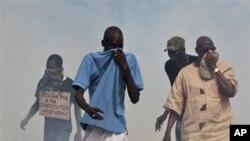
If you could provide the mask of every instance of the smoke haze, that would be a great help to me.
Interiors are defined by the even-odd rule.
[[[239,84],[239,91],[235,98],[230,99],[236,124],[250,124],[250,114],[249,110],[250,106],[250,82],[250,60],[249,56],[250,38],[250,0],[223,0],[219,1],[215,0],[168,0],[55,0],[2,0],[0,10],[1,27],[0,28],[1,53],[0,70],[0,104],[0,141],[43,141],[43,133],[44,119],[37,113],[30,121],[26,127],[26,131],[22,131],[20,127],[20,122],[27,114],[31,106],[35,101],[35,91],[38,81],[44,73],[46,61],[49,55],[56,53],[61,55],[64,61],[64,75],[74,78],[77,70],[84,55],[90,52],[102,50],[101,42],[104,30],[109,26],[115,25],[121,28],[124,34],[124,51],[134,53],[139,63],[145,86],[145,88],[141,93],[141,98],[138,104],[133,105],[126,96],[126,114],[130,141],[153,141],[162,140],[164,132],[166,128],[166,122],[164,123],[162,131],[156,133],[154,127],[156,117],[163,113],[164,109],[162,107],[170,91],[170,83],[164,70],[164,63],[168,58],[167,53],[162,51],[165,49],[167,40],[173,36],[177,35],[183,37],[186,42],[186,51],[190,54],[196,54],[194,50],[196,39],[200,36],[206,35],[212,38],[220,54],[220,58],[233,66],[236,78]],[[76,130],[75,122],[73,119],[73,131],[71,135],[71,141],[74,135]],[[174,141],[174,130],[172,130],[173,135],[172,138]]]

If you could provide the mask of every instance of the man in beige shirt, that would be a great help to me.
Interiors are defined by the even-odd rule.
[[[219,60],[218,53],[215,52],[215,47],[212,40],[209,37],[203,36],[197,39],[196,45],[195,49],[198,55],[198,59],[196,62],[189,65],[183,68],[179,73],[174,83],[170,94],[164,107],[165,109],[170,111],[170,117],[169,115],[168,125],[164,136],[163,141],[171,141],[170,133],[173,126],[178,116],[180,116],[183,110],[182,128],[181,131],[181,137],[182,141],[229,141],[229,125],[233,123],[233,118],[231,110],[229,98],[234,97],[237,92],[237,81],[235,80],[233,70],[231,66]]]

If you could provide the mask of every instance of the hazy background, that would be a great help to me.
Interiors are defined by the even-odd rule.
[[[236,97],[231,99],[234,117],[237,124],[250,124],[250,90],[249,86],[250,76],[250,54],[249,50],[250,44],[250,0],[187,0],[2,0],[0,7],[0,16],[1,22],[0,33],[0,51],[1,55],[0,60],[0,101],[0,141],[42,141],[44,120],[37,114],[32,118],[26,128],[26,131],[22,131],[19,126],[20,122],[26,115],[35,100],[34,94],[38,80],[42,77],[45,69],[45,64],[48,56],[54,53],[60,54],[64,60],[65,75],[74,78],[83,56],[89,52],[102,50],[101,43],[104,31],[108,26],[115,25],[120,27],[124,34],[124,50],[135,54],[139,63],[145,86],[139,103],[134,105],[129,102],[128,97],[126,99],[126,113],[130,141],[161,141],[166,125],[166,121],[162,132],[154,132],[154,126],[156,118],[165,110],[162,107],[170,90],[170,84],[164,70],[164,64],[168,57],[166,52],[163,52],[166,46],[166,41],[173,36],[177,35],[183,37],[186,41],[186,49],[188,53],[195,54],[194,49],[196,40],[199,36],[206,35],[211,37],[217,47],[221,59],[231,64],[234,68],[235,74],[239,84],[239,91]],[[71,137],[75,134],[75,123],[73,120],[73,126],[74,130]]]

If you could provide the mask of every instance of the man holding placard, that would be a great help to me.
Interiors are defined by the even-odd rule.
[[[44,134],[44,141],[69,141],[70,135],[72,131],[71,114],[71,104],[74,104],[74,109],[77,128],[77,132],[74,137],[74,141],[81,141],[81,126],[80,128],[81,111],[79,107],[75,101],[75,92],[72,86],[73,80],[63,75],[63,66],[62,68],[63,61],[60,55],[54,54],[48,57],[45,72],[43,76],[40,80],[37,86],[36,95],[35,93],[36,99],[35,103],[31,106],[30,110],[26,117],[21,121],[20,126],[24,131],[25,127],[28,123],[31,118],[39,111],[40,115],[45,117]]]

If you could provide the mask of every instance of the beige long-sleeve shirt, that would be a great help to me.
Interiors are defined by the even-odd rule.
[[[183,68],[179,73],[174,83],[170,94],[166,102],[163,107],[169,110],[170,109],[175,111],[180,116],[183,110],[181,134],[182,141],[229,141],[229,125],[233,122],[233,118],[231,110],[229,98],[220,93],[217,83],[215,78],[208,80],[201,79],[199,72],[199,68],[193,63]],[[231,82],[237,90],[238,85],[235,79],[232,67],[224,62],[218,62],[217,65],[220,70],[225,77]]]

